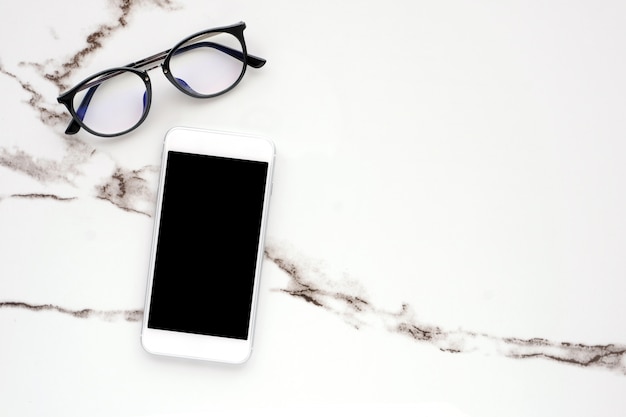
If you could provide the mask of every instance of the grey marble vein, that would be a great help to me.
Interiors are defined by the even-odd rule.
[[[40,121],[46,125],[53,126],[59,123],[67,120],[67,115],[58,109],[61,108],[54,102],[47,100],[45,96],[36,90],[32,83],[21,79],[18,75],[8,70],[0,63],[0,74],[7,76],[17,82],[21,87],[30,97],[26,103],[35,111],[38,116]],[[24,64],[21,62],[20,66]]]
[[[357,285],[348,286],[338,290],[331,277],[310,262],[295,261],[282,247],[269,245],[265,251],[265,258],[287,274],[290,280],[286,287],[273,290],[302,300],[339,317],[356,330],[366,327],[380,327],[390,333],[405,336],[418,343],[427,344],[448,354],[479,353],[495,353],[511,359],[534,359],[539,358],[558,363],[585,368],[598,368],[626,375],[626,344],[613,343],[592,345],[572,342],[555,341],[544,338],[529,338],[503,337],[484,333],[461,330],[448,330],[436,325],[422,322],[408,303],[403,303],[398,311],[388,311],[377,307],[363,294],[363,290]],[[97,318],[109,321],[123,320],[131,322],[142,321],[143,310],[97,310],[89,308],[74,310],[51,304],[33,304],[17,301],[0,302],[0,308],[18,308],[34,311],[52,311],[82,319]]]
[[[326,276],[326,272],[307,261],[296,260],[292,250],[286,250],[278,246],[269,245],[265,252],[266,257],[291,278],[286,287],[276,290],[297,298],[340,317],[348,324],[357,329],[367,326],[378,326],[391,333],[406,336],[419,343],[428,344],[444,352],[456,354],[474,352],[495,353],[512,359],[525,359],[540,358],[564,364],[586,367],[602,368],[626,375],[626,344],[620,343],[589,345],[575,342],[555,341],[540,337],[530,338],[503,337],[485,333],[460,330],[450,330],[419,320],[412,307],[407,303],[403,303],[398,311],[389,311],[376,307],[358,286],[336,288],[331,277]]]
[[[155,185],[159,170],[157,166],[146,166],[140,169],[130,170],[118,167],[114,172],[106,181],[96,186],[97,198],[103,200],[107,201],[125,211],[142,214],[151,217],[153,213],[154,205],[156,198],[156,192]]]
[[[53,194],[35,193],[28,193],[26,194],[14,194],[9,197],[14,198],[29,199],[33,200],[42,199],[49,199],[57,201],[72,201],[77,199],[77,197],[65,197]]]
[[[130,0],[111,0],[110,2],[113,8],[113,12],[108,22],[103,23],[99,25],[90,33],[85,37],[85,46],[71,56],[63,62],[59,64],[54,60],[47,60],[42,63],[30,62],[22,62],[21,65],[29,66],[35,69],[47,80],[55,84],[61,91],[69,88],[68,80],[76,69],[79,69],[86,58],[101,49],[106,39],[114,33],[128,25],[128,21],[132,13],[137,9],[141,7],[145,7],[146,3],[151,3],[161,8],[168,10],[174,10],[179,8],[176,2],[169,0],[152,0],[148,1]]]
[[[78,166],[88,162],[93,154],[93,149],[84,143],[77,143],[69,141],[66,144],[66,150],[63,157],[59,160],[42,158],[37,158],[22,149],[12,149],[0,148],[0,165],[11,170],[25,175],[41,183],[47,184],[52,183],[61,183],[73,185],[70,175],[75,176],[84,175]]]
[[[112,322],[122,320],[129,322],[138,322],[142,320],[143,316],[143,310],[100,310],[88,308],[78,310],[65,308],[57,305],[49,304],[34,304],[17,301],[5,301],[0,303],[0,309],[22,309],[30,311],[43,312],[56,312],[76,318],[83,319],[97,318],[103,320]]]

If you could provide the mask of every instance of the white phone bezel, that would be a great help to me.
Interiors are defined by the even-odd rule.
[[[146,293],[144,317],[142,325],[141,342],[143,347],[147,352],[155,354],[238,364],[247,361],[252,351],[255,319],[264,247],[264,241],[272,182],[272,178],[275,149],[274,145],[269,139],[243,134],[184,127],[175,127],[168,131],[165,138],[155,214]],[[177,151],[189,153],[255,161],[267,162],[268,166],[257,257],[257,263],[254,280],[248,337],[244,340],[155,329],[147,326],[149,314],[157,243],[160,221],[167,156],[169,151]]]

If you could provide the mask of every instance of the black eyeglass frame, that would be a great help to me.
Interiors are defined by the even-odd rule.
[[[254,68],[261,68],[267,61],[262,58],[248,54],[243,32],[246,27],[244,21],[232,25],[204,30],[188,36],[169,49],[121,67],[116,67],[101,71],[83,80],[69,90],[58,96],[57,101],[65,106],[71,114],[72,118],[64,133],[70,135],[78,133],[81,128],[94,135],[102,137],[110,137],[121,136],[134,130],[144,122],[148,115],[152,100],[152,89],[148,71],[160,66],[166,78],[180,91],[195,98],[212,98],[223,94],[233,89],[242,80],[248,65]],[[241,44],[241,52],[221,45],[217,48],[243,62],[242,70],[238,78],[228,87],[216,93],[206,95],[200,94],[182,85],[172,74],[170,70],[170,61],[177,52],[185,48],[184,44],[193,39],[204,36],[208,37],[213,33],[227,33],[233,35]],[[104,133],[95,131],[85,124],[75,109],[73,101],[76,94],[87,88],[91,89],[82,100],[86,101],[85,110],[95,90],[102,82],[125,72],[132,73],[140,77],[146,87],[146,95],[143,114],[136,124],[123,131],[114,133]],[[187,48],[192,48],[196,46],[192,44]],[[212,47],[218,47],[214,43]]]

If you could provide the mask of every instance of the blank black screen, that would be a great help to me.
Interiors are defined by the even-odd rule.
[[[267,163],[169,151],[167,157],[162,208],[158,237],[148,327],[152,328],[241,339],[247,340],[257,256],[268,165]]]

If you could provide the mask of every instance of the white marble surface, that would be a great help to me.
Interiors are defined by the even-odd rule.
[[[623,416],[626,411],[626,110],[625,3],[618,1],[579,2],[347,1],[290,2],[286,1],[63,0],[58,2],[2,2],[0,17],[0,367],[0,416],[127,416],[247,413],[258,408],[284,414],[392,413],[397,415],[486,416]],[[139,339],[159,156],[164,132],[177,124],[260,134],[275,140],[277,160],[254,354],[248,363],[238,367],[154,357],[141,350]],[[192,32],[245,20],[248,51],[269,60],[263,69],[248,71],[242,83],[231,93],[210,101],[192,100],[173,89],[158,70],[151,71],[155,100],[147,122],[121,139],[102,141],[82,132],[74,138],[62,135],[68,117],[55,98],[61,91],[100,69],[122,65],[167,48]]]

